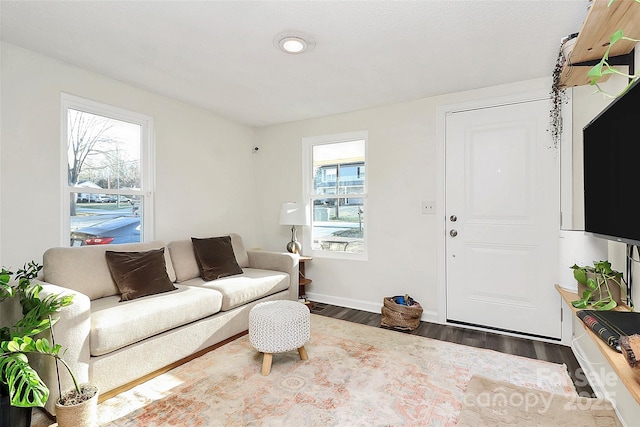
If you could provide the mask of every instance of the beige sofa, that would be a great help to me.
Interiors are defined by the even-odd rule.
[[[243,273],[206,282],[201,278],[191,240],[173,241],[166,245],[160,242],[48,249],[43,256],[44,276],[42,297],[51,294],[74,294],[73,304],[63,308],[58,322],[54,328],[57,343],[67,350],[64,357],[76,372],[81,382],[89,382],[99,387],[102,394],[133,382],[248,329],[248,312],[257,302],[283,299],[298,300],[298,257],[292,254],[263,251],[246,251],[238,234],[230,234],[234,255]],[[145,251],[164,247],[167,272],[178,290],[121,302],[118,288],[113,280],[105,258],[105,251]],[[45,409],[55,415],[54,403],[58,395],[54,364],[48,359],[35,360],[36,368],[50,388],[51,394]],[[73,386],[67,374],[62,374],[63,390]]]

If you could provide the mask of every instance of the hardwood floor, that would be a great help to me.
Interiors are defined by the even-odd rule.
[[[489,349],[505,353],[566,365],[578,393],[582,396],[595,397],[592,389],[585,380],[585,376],[570,348],[562,345],[537,341],[516,337],[512,337],[494,333],[426,322],[420,322],[419,327],[412,331],[396,331],[400,333],[407,333],[444,341],[481,348]],[[315,302],[312,302],[311,313],[376,327],[380,327],[381,315],[364,311]]]

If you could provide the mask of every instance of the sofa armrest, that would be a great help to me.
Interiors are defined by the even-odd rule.
[[[289,299],[297,302],[299,289],[299,257],[293,254],[284,252],[279,252],[256,250],[247,251],[249,262],[249,267],[254,268],[279,271],[287,273],[290,277]]]
[[[91,320],[91,306],[89,297],[76,291],[45,282],[39,281],[43,289],[40,293],[41,299],[52,294],[73,295],[73,300],[71,304],[62,308],[57,315],[58,320],[53,327],[54,336],[56,344],[60,344],[62,348],[61,353],[62,357],[70,366],[80,383],[87,383],[89,379],[90,340]],[[44,408],[51,414],[55,416],[55,402],[59,398],[55,361],[50,357],[35,355],[32,362],[34,367],[50,390],[50,396]],[[72,380],[65,368],[61,364],[59,367],[62,392],[73,387]],[[45,331],[44,336],[51,341],[50,331]]]

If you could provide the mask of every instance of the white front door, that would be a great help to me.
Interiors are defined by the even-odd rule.
[[[559,199],[559,153],[552,145],[547,129],[549,103],[546,99],[451,113],[446,119],[445,178],[447,320],[462,323],[556,339],[561,338],[561,301],[553,286],[558,281],[558,236],[560,216]]]

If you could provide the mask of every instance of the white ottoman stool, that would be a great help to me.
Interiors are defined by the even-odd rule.
[[[284,300],[280,301],[272,301],[259,303],[252,308],[249,314],[249,339],[252,346],[263,353],[262,375],[268,375],[271,368],[273,353],[285,352],[297,349],[301,360],[307,360],[308,358],[304,345],[310,338],[310,312],[306,305],[293,301]]]

